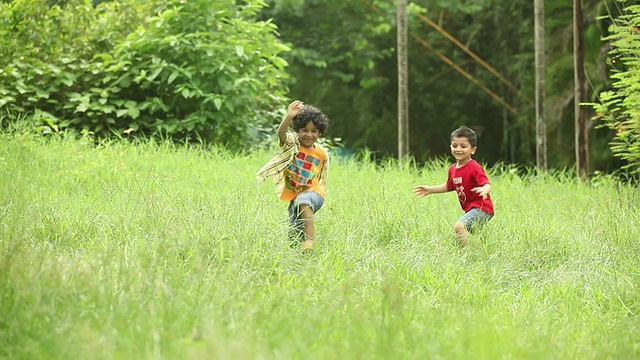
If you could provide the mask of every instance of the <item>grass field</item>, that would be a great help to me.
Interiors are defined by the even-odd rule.
[[[410,164],[333,161],[326,204],[317,215],[317,251],[306,255],[286,242],[286,204],[276,198],[272,184],[255,184],[255,171],[272,155],[272,151],[233,157],[224,152],[150,143],[134,145],[114,142],[95,147],[90,141],[57,139],[47,141],[28,135],[0,135],[0,358],[9,359],[640,359],[640,190],[602,177],[585,185],[568,174],[532,174],[523,176],[503,167],[489,169],[497,216],[462,250],[454,245],[453,224],[462,213],[453,192],[420,198],[411,194],[414,184],[444,182],[447,166],[439,161],[420,169]]]

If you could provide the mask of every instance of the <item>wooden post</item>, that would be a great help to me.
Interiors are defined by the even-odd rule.
[[[536,129],[536,164],[539,169],[547,170],[547,152],[546,125],[544,116],[545,88],[545,31],[544,8],[544,0],[534,0],[534,7],[535,61],[535,107]]]
[[[408,30],[406,8],[407,5],[406,0],[397,0],[397,64],[398,68],[397,72],[398,78],[398,158],[403,160],[409,153],[409,131],[408,108],[408,65],[407,44]]]
[[[584,63],[585,54],[584,41],[583,12],[583,5],[582,0],[573,0],[574,30],[574,84],[575,88],[574,103],[576,165],[578,175],[583,179],[588,175],[589,169],[589,150],[588,127],[588,113],[586,107],[580,105],[586,101],[587,91]]]

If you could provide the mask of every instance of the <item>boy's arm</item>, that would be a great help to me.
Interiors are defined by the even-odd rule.
[[[425,196],[430,194],[439,193],[443,193],[448,191],[446,184],[447,183],[442,184],[430,186],[424,185],[419,185],[415,186],[413,192],[418,196]]]
[[[295,116],[305,104],[302,101],[296,100],[288,105],[287,113],[279,125],[277,133],[281,144],[285,143],[287,130],[291,122]]]
[[[485,200],[491,191],[491,187],[490,183],[488,183],[480,187],[476,187],[471,190],[475,192],[477,193]]]
[[[328,169],[330,165],[330,156],[328,152],[326,152],[326,158],[321,169],[319,181],[321,185],[325,190],[326,191],[328,179]]]
[[[490,182],[486,172],[481,166],[479,171],[475,174],[475,180],[477,184],[484,184],[484,185],[470,189],[480,195],[484,199],[486,199],[490,192],[491,188]]]

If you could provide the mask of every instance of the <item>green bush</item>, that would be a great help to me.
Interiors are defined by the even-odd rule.
[[[46,0],[17,0],[0,4],[0,110],[3,115],[39,114],[38,118],[62,128],[72,128],[92,132],[100,136],[133,131],[141,134],[180,138],[196,138],[221,144],[240,146],[253,139],[272,122],[273,116],[264,112],[281,106],[287,89],[283,82],[287,63],[278,54],[290,50],[278,41],[275,26],[268,21],[255,21],[256,15],[265,4],[260,0],[235,1],[221,0],[164,1],[158,0],[143,2],[132,0],[104,2],[94,7],[91,1],[71,0],[62,5],[49,6]]]
[[[604,125],[615,131],[615,136],[611,143],[611,149],[614,154],[628,162],[625,166],[633,174],[640,174],[640,5],[629,5],[624,10],[624,14],[615,20],[610,27],[610,35],[604,39],[611,42],[612,48],[609,53],[613,72],[611,76],[613,80],[612,89],[600,94],[600,103],[592,104]]]

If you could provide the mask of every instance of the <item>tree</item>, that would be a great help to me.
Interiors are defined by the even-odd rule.
[[[409,125],[408,102],[408,79],[407,38],[408,33],[407,22],[406,0],[397,0],[397,46],[398,80],[398,156],[400,160],[409,155]]]
[[[339,137],[346,146],[354,148],[368,148],[376,150],[377,156],[397,155],[397,98],[388,95],[397,93],[397,65],[396,50],[397,46],[395,29],[396,9],[395,3],[383,0],[359,0],[355,1],[333,0],[269,0],[269,6],[262,13],[262,19],[271,19],[277,25],[281,38],[292,50],[283,56],[289,63],[288,71],[291,75],[288,83],[292,97],[320,106],[332,120],[325,137]]]
[[[583,12],[583,7],[582,0],[573,0],[574,28],[573,34],[574,38],[574,83],[575,87],[574,102],[575,132],[576,164],[577,172],[580,177],[586,177],[589,171],[589,149],[588,126],[588,114],[586,108],[582,104],[587,101],[587,91],[585,71],[585,60]]]
[[[536,83],[536,94],[535,98],[536,106],[535,116],[536,120],[536,163],[539,168],[543,169],[547,169],[546,138],[546,126],[544,117],[545,85],[545,40],[544,17],[544,0],[534,0],[535,53]]]
[[[480,130],[478,160],[489,163],[502,162],[535,165],[537,160],[535,105],[535,83],[534,2],[530,0],[499,1],[495,0],[467,0],[463,1],[417,0],[407,4],[409,76],[410,151],[418,162],[448,155],[447,140],[453,126],[468,125]],[[284,56],[289,63],[291,93],[310,102],[318,103],[335,119],[326,135],[341,138],[347,147],[368,148],[378,157],[397,156],[397,137],[398,101],[395,95],[399,87],[397,65],[396,3],[382,0],[268,0],[271,6],[263,11],[264,18],[273,18],[283,41],[293,49]],[[546,36],[544,109],[539,110],[545,125],[548,166],[563,168],[575,165],[573,104],[574,80],[573,54],[571,50],[572,3],[562,0],[546,0],[543,7],[547,17],[543,23]],[[600,39],[603,32],[602,23],[595,20],[612,0],[584,0],[585,65],[594,93],[605,85],[600,56],[604,53]],[[616,166],[608,146],[608,133],[602,129],[591,129],[592,156],[599,168],[610,170]],[[453,43],[445,32],[465,46]],[[428,14],[429,22],[422,20],[419,15]]]

